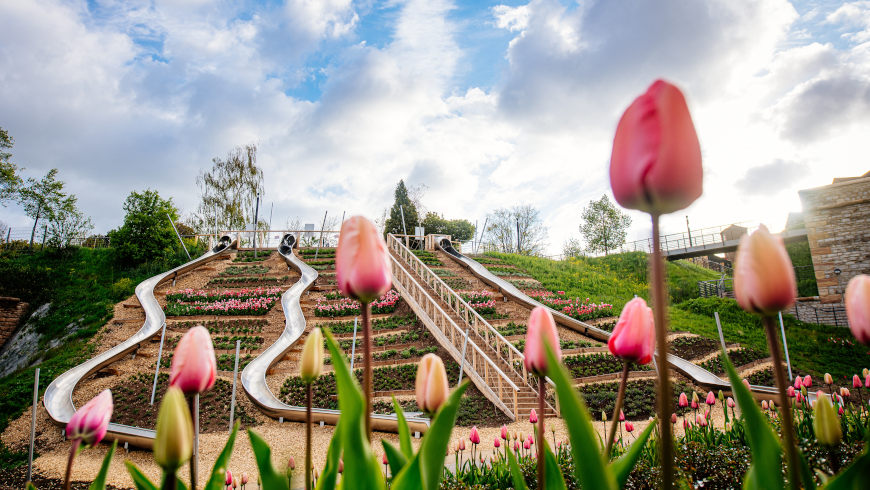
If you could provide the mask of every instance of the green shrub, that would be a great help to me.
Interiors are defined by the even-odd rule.
[[[120,301],[130,296],[134,291],[135,285],[131,279],[124,277],[112,284],[110,292],[111,297],[117,301]]]

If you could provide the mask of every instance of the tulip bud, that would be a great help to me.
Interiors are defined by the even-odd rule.
[[[724,403],[725,398],[724,395],[723,391],[720,389],[718,392],[717,397],[720,402]]]
[[[856,374],[854,375],[853,376],[853,388],[858,388],[862,387],[862,383],[860,377]]]
[[[526,439],[523,444],[523,448],[527,450],[528,450],[531,448],[531,444],[529,440],[527,439]]]
[[[249,481],[248,474],[245,472],[244,471],[241,477],[241,481],[242,485],[246,485]]]
[[[824,383],[828,385],[832,385],[833,383],[833,379],[831,374],[829,373],[825,373],[824,376]]]
[[[288,461],[288,465],[287,466],[290,471],[296,470],[295,469],[295,459],[291,456]]]
[[[601,414],[601,418],[602,422],[606,422],[607,421],[607,417],[605,412],[602,409]]]
[[[80,408],[72,415],[66,427],[66,437],[71,440],[80,439],[84,446],[92,446],[100,442],[106,434],[113,410],[112,392],[108,389],[103,391]]]
[[[316,327],[311,330],[305,341],[300,360],[300,377],[304,383],[309,384],[313,382],[321,373],[323,366],[323,336],[320,328]]]
[[[866,388],[870,388],[870,374],[869,372],[866,376],[865,374],[865,386]]]
[[[509,436],[506,425],[503,425],[501,429],[501,437],[503,440],[507,440]]]
[[[772,315],[794,303],[796,295],[796,282],[793,266],[785,248],[782,238],[771,234],[763,224],[752,234],[743,236],[738,247],[734,277],[734,288],[737,301],[744,310],[768,315]]]
[[[432,414],[436,413],[447,398],[449,390],[447,376],[443,362],[440,357],[432,353],[425,355],[419,363],[415,383],[415,390],[418,407],[425,412]]]
[[[191,458],[193,446],[193,426],[190,413],[183,394],[180,388],[172,386],[167,391],[161,403],[156,424],[156,433],[153,445],[153,453],[155,461],[166,471],[173,472]]]
[[[520,446],[520,445],[519,441],[515,441],[514,444],[514,450],[515,452],[519,450]]]
[[[751,386],[749,382],[745,377],[744,379],[743,377],[742,382],[746,388],[746,389],[751,391]]]
[[[464,451],[466,449],[466,445],[465,444],[464,439],[460,439],[459,442],[459,449],[460,451]]]
[[[227,472],[226,470],[225,486],[229,486],[231,485],[233,481],[233,477],[231,472],[228,468]]]
[[[734,408],[736,405],[732,397],[728,397],[727,400],[727,404],[728,408]]]
[[[547,370],[547,362],[544,347],[545,342],[549,344],[555,355],[556,359],[561,359],[561,351],[559,339],[554,319],[549,309],[539,305],[533,309],[528,320],[526,340],[524,352],[524,363],[527,370],[539,376],[543,376]]]
[[[795,397],[795,389],[793,386],[789,386],[787,389],[787,395],[790,397]]]
[[[693,391],[693,394],[691,404],[691,408],[697,410],[699,407],[699,398],[696,392]]]
[[[497,436],[495,439],[494,437],[494,443],[493,443],[495,448],[499,448],[500,446],[500,440]]]
[[[798,390],[803,386],[803,378],[799,376],[798,375],[795,379],[794,384],[794,388]]]
[[[529,434],[528,438],[527,436],[527,440],[532,446],[534,443],[534,439],[532,434]]]
[[[707,405],[711,406],[715,404],[715,397],[714,392],[710,391],[707,396],[705,402]]]
[[[623,207],[640,210],[653,214],[667,214],[687,207],[702,194],[702,171],[700,146],[684,96],[674,85],[658,79],[629,106],[619,121],[614,139],[610,169],[611,186],[616,200]]]
[[[866,379],[866,376],[870,375],[870,369],[866,368],[863,368],[862,373],[862,377],[863,375]]]
[[[338,472],[339,474],[343,473],[343,459],[340,458],[339,461],[338,468]]]
[[[652,311],[642,298],[636,297],[627,303],[621,312],[618,322],[614,328],[608,343],[609,350],[614,356],[641,364],[646,364],[651,361],[655,348],[654,325]]]
[[[812,380],[810,376],[811,375],[806,375],[803,380],[802,385],[807,388],[811,387],[812,385]]]
[[[841,404],[838,408],[838,413],[841,417],[844,413],[844,408]]]
[[[234,489],[238,487],[238,480],[235,478],[233,478],[232,483],[232,488]]]
[[[353,216],[342,224],[335,258],[336,280],[341,293],[365,303],[369,303],[387,292],[391,286],[391,264],[386,245],[381,235],[370,221],[361,216]]]
[[[764,399],[761,403],[761,406],[764,411],[768,410],[768,402],[765,400]]]
[[[840,395],[843,397],[850,397],[850,391],[849,389],[845,387],[841,387],[840,391]]]
[[[706,418],[699,414],[696,417],[696,424],[701,427],[707,427],[708,424]]]
[[[773,401],[772,399],[768,401],[768,405],[770,410],[774,410],[775,404],[774,399]]]
[[[691,426],[691,424],[688,419],[684,418],[683,421],[684,430],[688,430]]]
[[[864,344],[870,344],[870,276],[861,274],[854,277],[849,281],[845,293],[845,303],[849,326],[855,338]]]
[[[688,406],[688,400],[687,396],[684,392],[679,395],[679,400],[678,404],[680,408],[684,408]]]
[[[536,412],[534,408],[530,411],[529,422],[532,424],[536,424],[538,421],[538,417]]]
[[[803,385],[800,389],[801,394],[805,397],[807,396],[808,391],[805,386],[804,388]]]
[[[216,377],[216,359],[211,339],[208,330],[201,325],[197,325],[185,333],[175,349],[171,363],[171,369],[169,381],[169,385],[177,387],[187,394],[200,393],[208,390],[214,385]]]
[[[622,409],[620,409],[619,417],[619,421],[621,422],[625,421],[625,417],[624,413]]]
[[[822,397],[817,400],[813,425],[814,430],[817,440],[822,444],[830,446],[838,444],[842,438],[842,432],[839,419],[833,409],[833,406],[828,397]]]
[[[677,417],[676,413],[672,413],[671,416],[671,420],[672,424],[676,424],[677,422]]]
[[[478,430],[476,426],[473,426],[470,432],[469,439],[471,443],[476,445],[480,443],[480,436]]]
[[[634,428],[634,427],[632,423],[633,422],[627,421],[625,425],[625,428],[628,433],[633,432]]]
[[[387,465],[388,463],[388,461],[386,453],[383,453],[382,458],[382,464]]]

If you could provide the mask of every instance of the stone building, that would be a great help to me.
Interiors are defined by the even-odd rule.
[[[828,185],[799,191],[805,224],[818,286],[820,303],[842,303],[845,288],[851,278],[860,274],[870,274],[870,172],[858,177],[838,178]]]

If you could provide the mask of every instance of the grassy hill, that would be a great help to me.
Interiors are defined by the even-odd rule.
[[[636,295],[649,300],[647,255],[642,253],[628,253],[599,257],[580,258],[561,261],[509,254],[489,253],[506,262],[520,267],[550,290],[564,290],[570,296],[589,297],[594,301],[605,301],[614,305],[615,311],[620,311],[626,302]],[[719,278],[717,273],[684,261],[667,262],[671,306],[669,310],[670,326],[673,331],[686,331],[716,340],[720,339],[712,313],[719,312],[726,341],[768,352],[767,342],[758,317],[743,311],[734,300],[718,298],[698,298],[697,281]],[[825,371],[842,381],[870,365],[870,351],[856,342],[847,328],[804,323],[789,315],[784,315],[786,334],[794,374],[809,374],[818,379]]]
[[[641,252],[631,252],[600,257],[589,257],[573,258],[563,261],[554,261],[549,259],[511,254],[493,253],[488,254],[525,270],[544,285],[546,289],[566,291],[569,296],[589,297],[594,301],[603,301],[613,304],[617,310],[636,295],[649,300],[647,255]],[[667,262],[667,270],[669,281],[669,291],[672,302],[679,302],[699,296],[697,281],[718,279],[720,275],[710,270],[685,261]]]

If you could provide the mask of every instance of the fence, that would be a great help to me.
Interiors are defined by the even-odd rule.
[[[33,248],[42,248],[51,238],[48,232],[47,226],[40,226],[35,231],[30,227],[10,227],[0,232],[0,243],[4,249],[13,246],[30,248],[31,238],[33,239]],[[74,237],[70,239],[69,245],[73,246],[93,248],[106,248],[110,246],[110,241],[108,236],[102,235],[92,235],[90,236]]]

